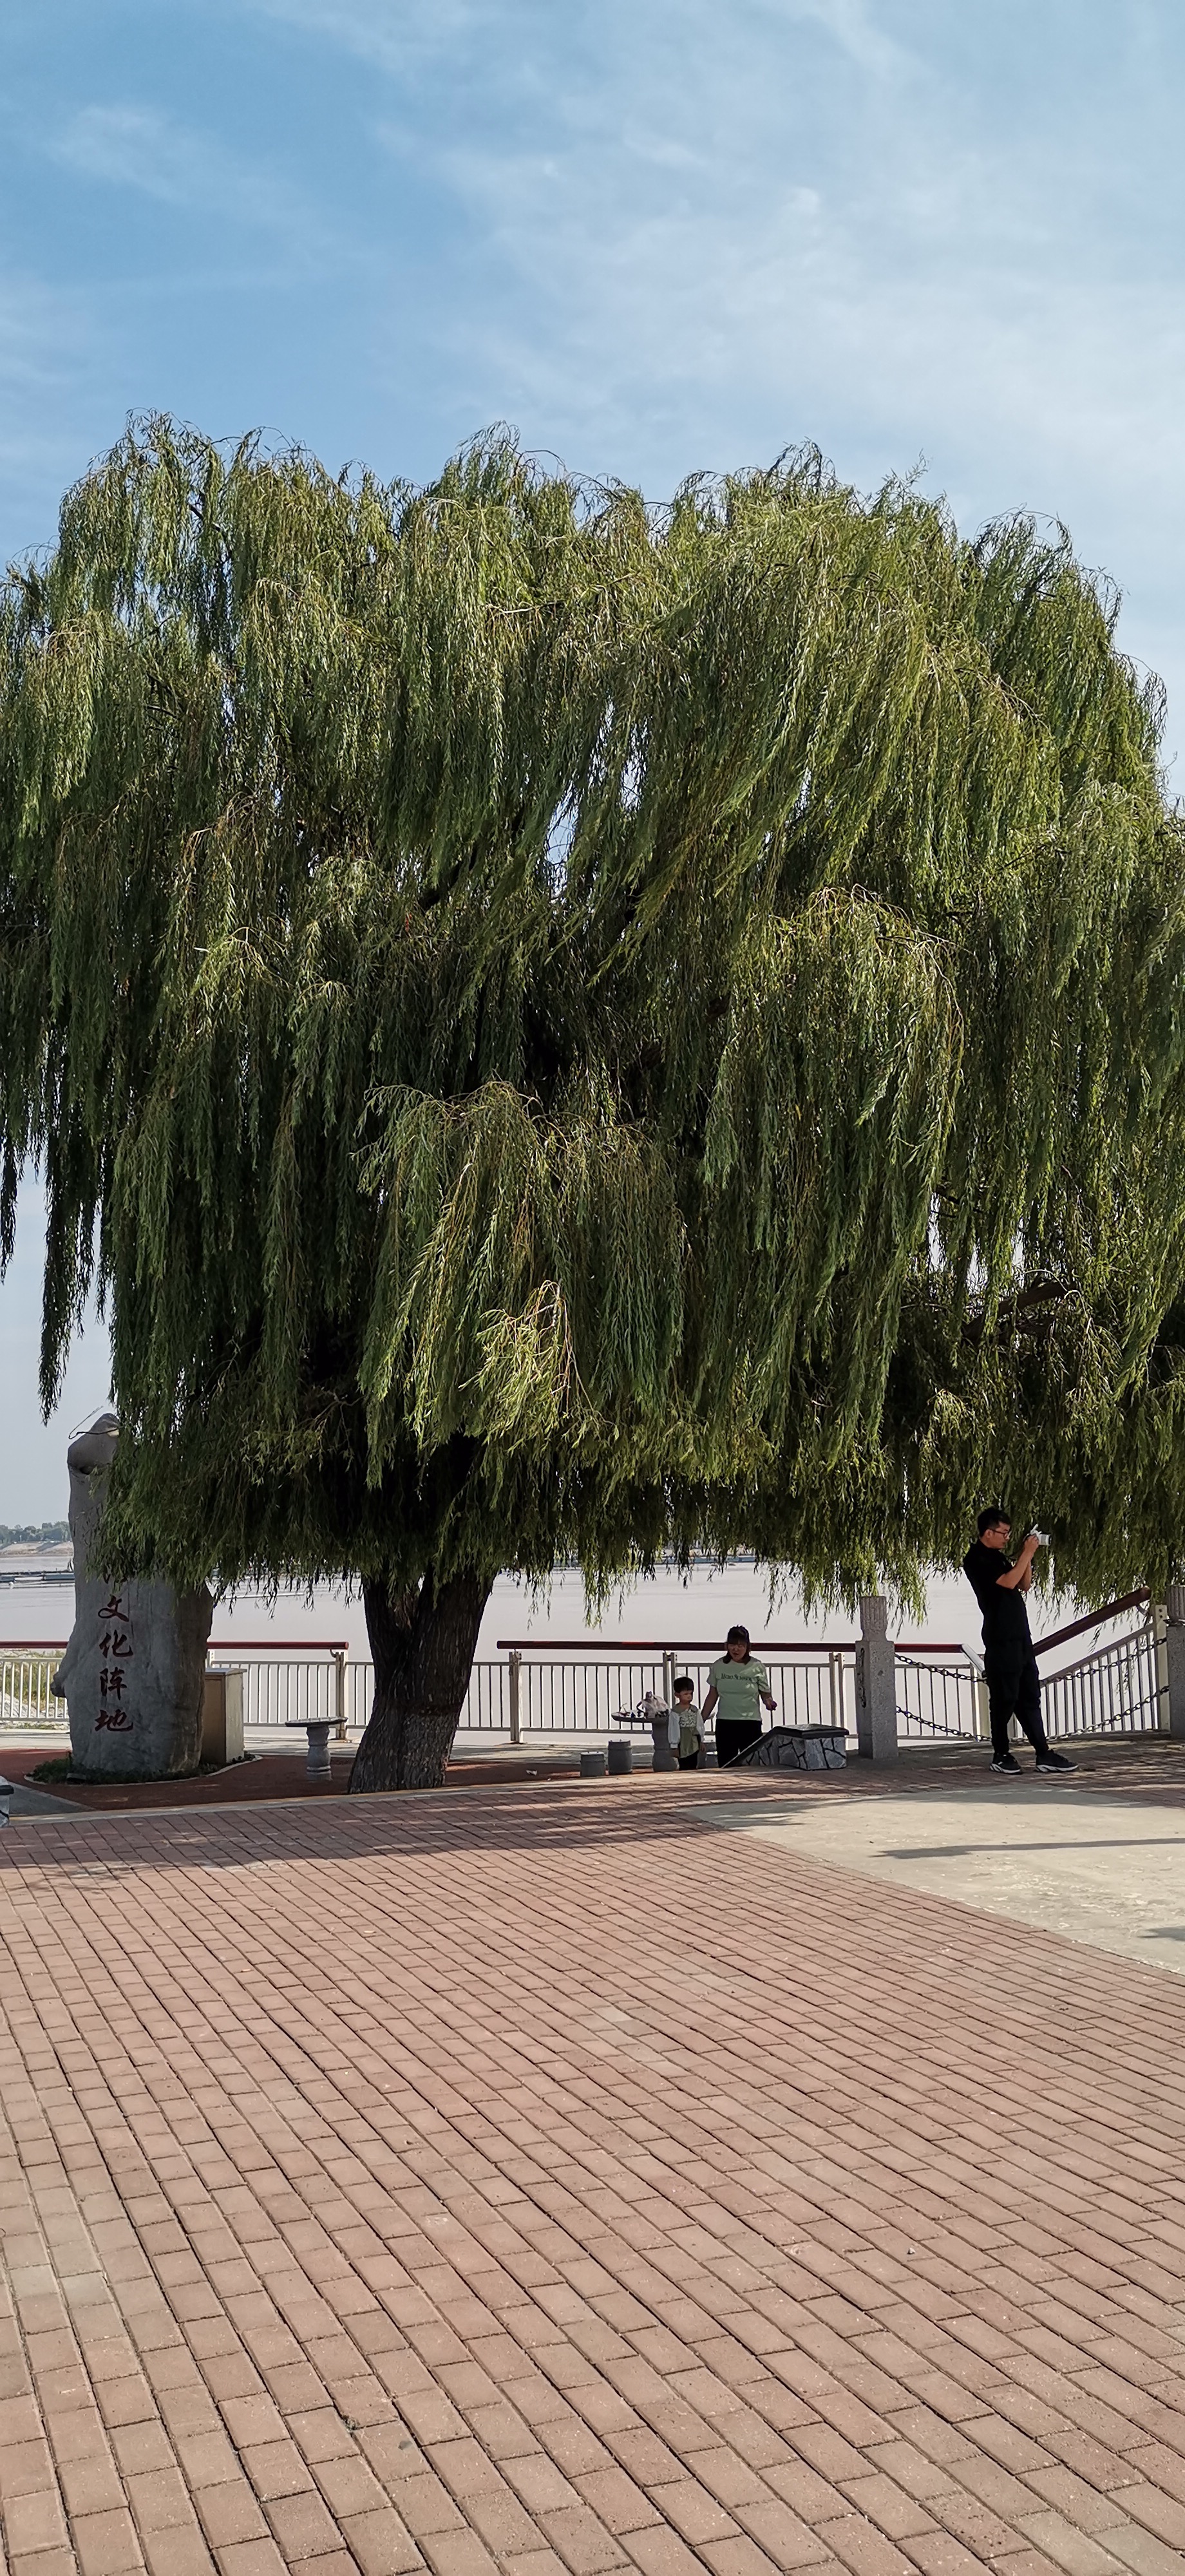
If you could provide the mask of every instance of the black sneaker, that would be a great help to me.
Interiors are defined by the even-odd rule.
[[[1067,1774],[1077,1772],[1078,1766],[1067,1757],[1047,1747],[1036,1759],[1035,1770],[1039,1773]]]
[[[1000,1756],[993,1757],[991,1768],[992,1772],[1014,1776],[1021,1776],[1021,1767],[1010,1752]]]

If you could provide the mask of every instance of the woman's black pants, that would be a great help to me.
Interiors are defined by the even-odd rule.
[[[1048,1748],[1041,1715],[1040,1680],[1035,1656],[1031,1653],[987,1650],[983,1662],[988,1686],[993,1757],[1000,1757],[1009,1751],[1009,1720],[1014,1716],[1038,1755]]]
[[[735,1759],[738,1754],[759,1738],[763,1730],[761,1719],[731,1720],[717,1718],[716,1727],[717,1767],[723,1767]]]

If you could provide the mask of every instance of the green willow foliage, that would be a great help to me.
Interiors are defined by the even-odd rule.
[[[864,501],[807,452],[750,477],[688,484],[668,511],[542,470],[501,438],[462,454],[429,491],[332,478],[302,454],[232,453],[159,419],[139,426],[66,498],[53,557],[10,576],[0,624],[0,1018],[5,1256],[21,1166],[42,1160],[50,1199],[42,1394],[50,1403],[83,1301],[95,1280],[111,1312],[122,1444],[112,1546],[181,1579],[354,1571],[384,1584],[580,1557],[593,1582],[673,1546],[752,1544],[827,1587],[914,1573],[962,1544],[966,1509],[992,1487],[1054,1517],[1062,1578],[1102,1586],[1161,1571],[1185,1521],[1177,1459],[1184,1386],[1174,1303],[1185,1271],[1185,871],[1156,773],[1158,702],[1113,647],[1114,605],[1076,566],[1066,540],[1013,521],[963,543],[942,508],[897,484]]]

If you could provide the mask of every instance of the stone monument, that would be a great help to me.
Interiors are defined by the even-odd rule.
[[[163,1582],[132,1581],[114,1586],[91,1568],[92,1548],[119,1434],[118,1418],[108,1412],[71,1443],[67,1453],[70,1487],[69,1518],[75,1566],[75,1620],[64,1658],[51,1684],[54,1694],[68,1700],[72,1761],[77,1770],[112,1778],[180,1775],[196,1771],[200,1758],[204,1673],[214,1600],[206,1587],[180,1595]]]

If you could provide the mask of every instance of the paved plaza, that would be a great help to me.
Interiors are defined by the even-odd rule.
[[[943,1773],[880,1793],[751,1777],[519,1782],[404,1800],[334,1800],[15,1822],[0,1842],[1,2231],[0,2502],[12,2576],[279,2576],[403,2576],[601,2576],[767,2576],[767,2570],[1170,2576],[1185,2551],[1185,1981],[1101,1943],[1083,1915],[1069,1940],[992,1888],[992,1851],[1032,1844],[1132,1850],[1131,1873],[1161,1869],[1147,1931],[1185,1916],[1185,1775],[1170,1752],[1059,1793],[1028,1782],[1011,1802]]]

